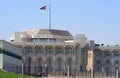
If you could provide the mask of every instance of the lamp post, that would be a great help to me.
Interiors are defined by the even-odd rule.
[[[22,76],[24,73],[23,62],[22,65]]]
[[[118,67],[116,70],[116,78],[118,78]]]
[[[46,75],[46,70],[47,64],[45,64],[45,77]]]
[[[69,78],[69,73],[70,75],[69,71],[70,73],[69,66],[68,64],[68,75],[67,73],[68,77]]]
[[[93,69],[91,69],[91,78],[94,78],[93,73],[94,75],[93,70]]]

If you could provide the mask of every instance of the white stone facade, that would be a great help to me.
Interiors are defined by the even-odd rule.
[[[104,46],[103,44],[98,46],[98,44],[96,47],[94,40],[87,40],[87,39],[84,34],[78,34],[74,36],[72,36],[69,32],[69,31],[62,30],[46,29],[31,29],[33,30],[28,30],[17,32],[15,32],[15,34],[11,39],[11,43],[16,46],[22,49],[22,61],[24,69],[24,74],[32,74],[41,72],[45,72],[45,68],[49,69],[49,73],[54,72],[66,72],[67,70],[67,68],[69,65],[72,72],[79,72],[82,65],[82,69],[86,70],[86,68],[88,56],[87,54],[88,50],[93,50],[94,52],[94,63],[93,68],[95,71],[110,72],[115,72],[116,69],[119,69],[120,72],[120,47],[119,45],[113,46]]]
[[[95,59],[94,58],[95,65],[95,69],[96,71],[109,72],[116,72],[116,70],[117,68],[120,72],[120,46],[116,45],[118,46],[108,45],[110,46],[106,45],[108,46],[96,46],[95,49],[95,53],[94,51],[95,55],[94,57]]]
[[[68,31],[62,30],[44,29],[35,29],[33,30],[28,30],[19,32],[15,32],[15,34],[13,38],[11,40],[13,45],[14,45],[22,49],[23,55],[22,59],[24,66],[24,73],[27,74],[31,74],[29,75],[36,73],[40,73],[42,69],[42,73],[43,72],[45,71],[45,67],[47,67],[48,72],[49,70],[49,75],[52,72],[59,72],[59,74],[62,74],[67,72],[67,67],[69,66],[72,73],[80,71],[80,66],[83,65],[82,59],[84,58],[84,62],[86,62],[86,58],[85,57],[81,57],[82,53],[86,53],[85,52],[81,52],[81,48],[80,41],[75,38],[77,37],[73,38],[73,37]],[[86,43],[86,36],[82,36],[83,45],[82,47],[87,46],[85,45]],[[79,38],[79,36],[77,36],[78,38]],[[80,35],[80,39],[81,37]]]

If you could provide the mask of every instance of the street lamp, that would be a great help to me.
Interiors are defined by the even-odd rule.
[[[22,62],[22,76],[24,73],[24,67]]]
[[[45,64],[45,75],[46,77],[46,72],[47,64]]]
[[[116,68],[116,78],[118,78],[118,68]]]
[[[67,73],[68,77],[69,78],[69,73],[70,75],[69,71],[70,73],[69,66],[68,64],[68,75]]]

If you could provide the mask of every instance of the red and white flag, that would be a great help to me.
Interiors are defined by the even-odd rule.
[[[45,6],[43,6],[39,9],[42,10],[46,10],[47,8],[46,4]]]

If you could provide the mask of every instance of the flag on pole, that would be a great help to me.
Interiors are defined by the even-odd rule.
[[[51,29],[51,5],[49,3],[49,6],[45,5],[45,6],[40,7],[40,10],[49,10],[49,29]]]
[[[39,9],[42,10],[46,10],[47,8],[47,6],[43,6]]]

